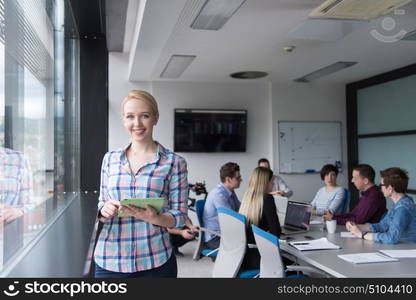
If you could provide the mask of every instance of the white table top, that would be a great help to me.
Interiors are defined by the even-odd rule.
[[[327,237],[329,241],[341,246],[342,248],[337,250],[300,251],[284,242],[279,243],[281,250],[290,254],[298,258],[299,262],[304,262],[317,268],[327,273],[331,276],[340,278],[347,277],[366,277],[370,278],[377,277],[416,277],[416,258],[402,258],[398,262],[359,264],[350,263],[341,259],[336,255],[346,254],[376,252],[379,250],[391,250],[416,249],[416,243],[401,243],[394,245],[378,243],[357,238],[341,238],[340,231],[346,231],[345,226],[337,226],[337,232],[333,234],[328,234],[327,231],[322,231],[322,225],[312,225],[310,232],[291,235],[295,240],[306,240],[304,236],[309,236],[316,238]]]

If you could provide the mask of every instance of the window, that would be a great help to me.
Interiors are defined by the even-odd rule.
[[[416,65],[412,65],[370,78],[347,86],[347,101],[349,145],[348,157],[350,170],[354,164],[365,163],[370,165],[376,170],[376,182],[380,182],[379,171],[391,167],[398,167],[406,169],[409,174],[409,182],[408,193],[416,194],[416,160],[413,154],[416,143],[416,122],[414,116],[416,105],[414,100],[416,96]],[[355,201],[358,195],[354,195]],[[392,205],[389,200],[388,206]]]
[[[0,0],[0,216],[0,271],[6,272],[8,268],[24,249],[39,236],[48,223],[79,193],[79,94],[78,65],[79,57],[77,33],[68,0]]]

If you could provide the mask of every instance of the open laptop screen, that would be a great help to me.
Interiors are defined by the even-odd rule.
[[[287,225],[295,227],[302,229],[308,229],[311,215],[311,205],[309,204],[298,202],[292,201],[288,201],[285,220],[285,225]]]

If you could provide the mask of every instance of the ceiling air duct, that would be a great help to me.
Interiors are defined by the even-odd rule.
[[[348,19],[363,20],[370,20],[379,17],[388,13],[412,1],[413,0],[327,0],[325,2],[310,13],[309,17],[314,18]]]

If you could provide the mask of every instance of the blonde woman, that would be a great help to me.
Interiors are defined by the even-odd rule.
[[[168,277],[177,277],[177,266],[175,257],[172,253],[172,249],[167,228],[182,228],[187,215],[186,199],[188,194],[187,167],[184,159],[164,147],[153,139],[153,127],[157,124],[159,117],[157,103],[151,94],[140,90],[132,90],[121,104],[122,122],[130,137],[130,142],[126,148],[109,152],[104,156],[101,173],[101,183],[98,207],[100,221],[104,223],[98,239],[94,255],[96,269],[95,277],[100,278]],[[121,199],[140,198],[153,198],[160,197],[166,198],[163,211],[159,213],[149,205],[146,209],[129,206],[120,205]],[[118,211],[130,216],[128,217],[118,217]]]
[[[244,195],[239,212],[247,218],[246,230],[247,236],[247,243],[251,244],[255,244],[254,236],[251,229],[251,225],[254,224],[262,229],[271,233],[279,237],[281,233],[281,229],[273,196],[271,194],[273,187],[273,173],[269,168],[261,167],[254,168],[254,170],[250,178],[248,188]],[[248,247],[242,265],[241,269],[258,269],[260,265],[260,255],[257,249]]]

